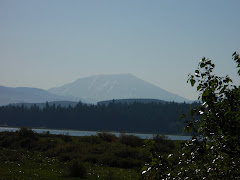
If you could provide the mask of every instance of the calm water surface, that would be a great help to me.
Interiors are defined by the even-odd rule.
[[[58,135],[62,134],[66,134],[70,136],[85,136],[98,135],[96,134],[102,131],[87,131],[69,130],[63,130],[45,129],[37,129],[33,128],[32,130],[36,132],[37,133],[43,133],[48,131],[51,133],[49,134],[54,134]],[[127,135],[134,135],[139,137],[143,139],[151,139],[156,134],[151,134],[133,133],[124,133]],[[169,139],[174,140],[190,140],[191,138],[191,136],[187,136],[171,135],[166,135]],[[0,128],[0,132],[9,131],[14,131],[14,132],[18,130],[19,128],[1,127]],[[112,133],[116,135],[117,136],[119,136],[123,133],[114,132],[110,132]]]

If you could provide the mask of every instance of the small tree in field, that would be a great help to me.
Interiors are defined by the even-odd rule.
[[[193,86],[197,86],[197,90],[199,93],[199,99],[202,103],[201,106],[192,108],[190,110],[191,119],[186,121],[185,131],[192,133],[192,140],[184,144],[181,154],[182,155],[177,157],[173,155],[166,158],[154,156],[151,163],[143,168],[143,178],[146,179],[225,179],[240,179],[240,86],[232,85],[232,81],[229,76],[223,77],[216,76],[213,72],[215,65],[208,59],[202,58],[195,73],[189,75],[188,81]],[[240,68],[240,58],[238,52],[233,52],[233,59],[237,64],[237,68]],[[186,116],[182,114],[181,118],[185,118]],[[238,75],[240,75],[240,70],[238,70]]]

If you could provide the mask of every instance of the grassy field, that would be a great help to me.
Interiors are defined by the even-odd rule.
[[[139,179],[142,165],[150,160],[149,157],[150,149],[145,146],[144,140],[132,135],[123,135],[119,137],[109,133],[100,133],[96,136],[80,137],[72,137],[65,135],[51,135],[47,132],[43,134],[36,134],[31,129],[22,128],[16,132],[4,132],[0,133],[0,179],[4,179],[8,180],[13,179],[117,179]],[[155,149],[164,154],[172,153],[180,148],[180,143],[167,140],[163,137],[160,136],[155,139]]]
[[[67,167],[67,163],[61,162],[56,158],[49,158],[41,153],[23,152],[14,151],[10,150],[1,150],[0,175],[0,179],[4,179],[8,180],[13,179],[79,179],[79,177],[69,177]],[[81,179],[137,179],[138,175],[136,171],[132,169],[128,169],[111,167],[103,166],[97,164],[87,163],[83,163],[87,170],[87,175]]]

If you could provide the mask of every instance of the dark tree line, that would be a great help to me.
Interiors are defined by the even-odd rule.
[[[150,103],[146,104],[140,103],[127,104],[117,103],[112,102],[107,105],[87,105],[80,102],[74,107],[69,106],[65,107],[52,105],[50,106],[47,102],[43,110],[36,105],[33,105],[29,108],[23,106],[16,106],[12,105],[0,107],[0,124],[2,125],[6,123],[9,126],[24,127],[38,127],[62,129],[94,130],[95,131],[112,131],[135,132],[149,132],[156,133],[179,134],[183,133],[184,122],[179,120],[179,118],[182,113],[187,113],[190,105],[185,103],[177,103],[171,102],[163,104],[161,103]]]

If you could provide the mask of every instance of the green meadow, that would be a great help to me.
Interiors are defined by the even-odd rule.
[[[141,169],[144,164],[151,161],[150,156],[151,148],[147,145],[150,141],[147,142],[136,136],[123,134],[119,137],[117,137],[113,134],[104,132],[94,136],[74,137],[66,135],[52,135],[47,132],[39,135],[30,129],[25,128],[21,128],[16,132],[0,132],[0,179],[77,179],[136,179],[141,178]],[[180,143],[177,141],[171,141],[162,136],[155,136],[154,146],[155,150],[166,156],[180,148]]]

